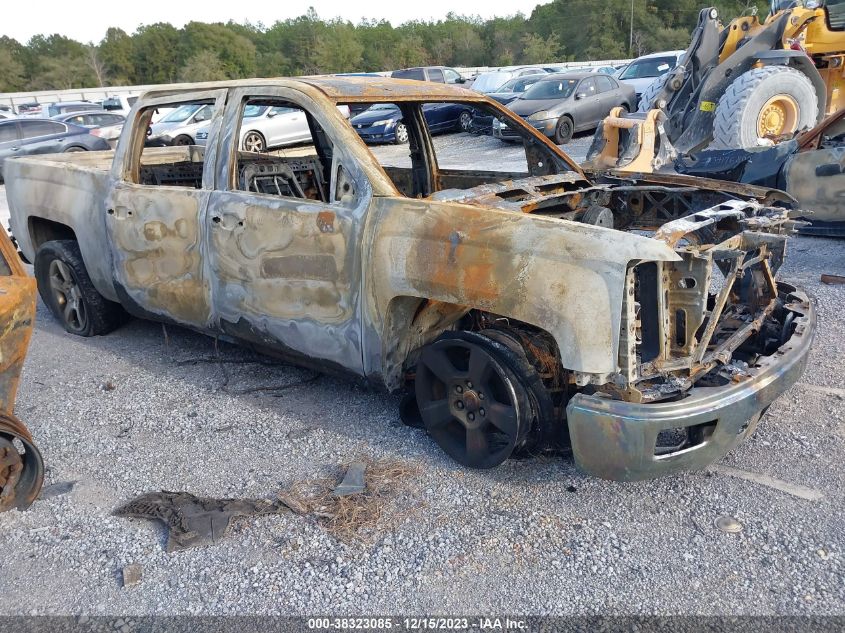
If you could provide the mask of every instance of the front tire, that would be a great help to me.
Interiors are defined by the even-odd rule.
[[[574,125],[572,120],[567,116],[562,116],[559,120],[555,129],[554,136],[554,142],[559,145],[566,144],[571,140],[574,133]]]
[[[38,289],[42,300],[69,333],[87,337],[109,333],[121,324],[125,318],[125,313],[120,305],[106,299],[96,290],[86,270],[77,242],[73,240],[47,241],[39,247],[36,254],[34,266]]]
[[[463,132],[470,132],[472,127],[472,114],[468,111],[463,111],[460,115],[458,121],[458,129]]]
[[[421,417],[428,433],[448,455],[467,468],[489,469],[500,465],[515,452],[530,446],[539,413],[522,376],[511,358],[514,354],[506,345],[487,336],[472,332],[460,331],[446,333],[423,349],[417,364],[415,383],[415,394]]]
[[[402,122],[397,122],[394,133],[394,144],[404,144],[408,142],[408,130],[406,125]]]
[[[805,74],[793,68],[782,66],[769,66],[750,70],[739,77],[728,87],[717,106],[713,126],[713,138],[709,149],[732,149],[772,145],[777,137],[790,136],[803,129],[814,127],[818,116],[818,100],[813,84]]]
[[[174,140],[172,144],[175,146],[189,146],[194,144],[193,140],[190,136],[184,135],[178,135]]]

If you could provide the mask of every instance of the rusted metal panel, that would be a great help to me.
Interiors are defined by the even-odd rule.
[[[36,297],[36,281],[26,274],[14,248],[4,230],[0,229],[0,313],[0,511],[16,508],[25,509],[35,500],[41,487],[44,472],[41,457],[27,428],[15,417],[13,412],[22,368],[31,336],[35,317]],[[23,454],[15,444],[15,440],[24,448]]]
[[[367,238],[370,256],[364,273],[366,304],[364,312],[365,324],[378,331],[380,325],[393,321],[388,315],[389,307],[398,297],[416,297],[489,311],[533,324],[551,333],[557,341],[564,367],[578,371],[602,373],[616,371],[622,293],[628,261],[638,258],[667,262],[679,258],[671,249],[644,237],[569,221],[472,206],[428,201],[377,199],[370,215]],[[388,383],[395,384],[398,367],[382,366],[389,361],[371,356],[367,371],[383,375]],[[403,334],[383,331],[384,353],[401,343],[395,339]]]

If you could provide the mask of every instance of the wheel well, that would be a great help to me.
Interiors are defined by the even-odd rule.
[[[35,250],[37,250],[43,243],[54,240],[60,240],[65,239],[78,240],[72,228],[64,224],[35,216],[29,218],[28,224],[30,239]]]
[[[401,296],[393,299],[389,305],[382,336],[383,362],[382,370],[385,383],[392,392],[405,384],[405,372],[415,365],[418,352],[425,345],[433,341],[445,331],[453,328],[477,332],[485,329],[496,328],[512,331],[526,344],[532,347],[532,352],[542,356],[549,372],[559,374],[563,372],[558,347],[552,335],[539,327],[466,306],[417,297]],[[530,344],[525,337],[526,332],[534,342]],[[546,348],[546,353],[541,353],[540,347]]]

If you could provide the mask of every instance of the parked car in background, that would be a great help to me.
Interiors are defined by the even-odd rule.
[[[633,88],[619,83],[613,78],[605,74],[584,72],[573,72],[555,75],[550,75],[533,84],[519,97],[508,104],[509,108],[559,145],[570,141],[574,132],[593,129],[607,116],[612,108],[620,106],[632,112],[636,107],[636,97]],[[516,133],[496,119],[493,123],[493,135],[503,140],[519,138]]]
[[[13,106],[4,104],[0,104],[0,114],[8,118],[16,114]]]
[[[656,78],[661,76],[676,67],[684,51],[667,52],[650,54],[639,57],[626,66],[618,75],[618,79],[622,82],[633,87],[636,93],[638,102],[641,95]]]
[[[390,103],[380,103],[372,106],[362,113],[350,119],[350,123],[365,143],[393,143],[400,144],[408,142],[408,131],[403,119],[403,115],[398,106]],[[472,109],[469,105],[454,103],[426,103],[421,107],[430,133],[453,131],[470,131],[472,124]]]
[[[520,96],[532,85],[541,79],[550,76],[546,73],[540,73],[521,76],[510,80],[500,87],[497,91],[485,94],[505,106]],[[474,109],[473,112],[471,128],[473,132],[489,134],[492,133],[493,115],[485,111],[478,109]]]
[[[16,115],[12,113],[5,111],[0,111],[0,119],[7,119],[16,118]]]
[[[593,67],[589,67],[581,69],[584,72],[612,75],[616,72],[616,68],[613,66],[597,66]]]
[[[52,117],[55,120],[80,126],[89,129],[90,133],[107,141],[111,147],[114,147],[125,122],[125,116],[116,112],[100,110],[89,111],[63,114]]]
[[[429,66],[425,67],[416,67],[396,70],[391,73],[391,78],[408,79],[450,84],[461,84],[465,83],[464,78],[455,69],[442,66]]]
[[[102,109],[112,112],[117,112],[124,115],[127,115],[138,98],[138,96],[130,95],[114,95],[107,98],[102,101]]]
[[[251,152],[263,152],[273,148],[310,141],[313,137],[303,110],[279,106],[275,107],[251,104],[245,107],[240,130],[239,149]],[[195,134],[196,144],[204,146],[207,142],[209,130],[208,123],[197,129]],[[350,115],[349,106],[343,105],[337,107],[347,119]]]
[[[98,105],[90,101],[66,101],[62,102],[55,102],[41,105],[40,112],[38,116],[44,118],[50,118],[62,114],[94,110],[101,109]]]
[[[515,78],[547,72],[545,69],[538,67],[517,67],[513,68],[508,68],[482,73],[477,76],[471,85],[471,89],[484,94],[495,92],[501,88],[509,81]]]
[[[107,141],[91,134],[88,129],[75,125],[48,119],[30,119],[19,118],[15,119],[0,120],[0,181],[3,181],[3,165],[6,159],[16,156],[94,150],[109,150],[110,146]]]
[[[149,129],[146,144],[148,146],[165,146],[172,145],[183,146],[196,144],[196,133],[205,126],[211,115],[212,109],[209,105],[193,104],[184,104],[170,111],[157,122],[153,123]]]
[[[29,115],[33,115],[37,114],[41,112],[41,105],[37,102],[27,102],[29,103],[20,104],[18,107],[18,114],[21,116]]]

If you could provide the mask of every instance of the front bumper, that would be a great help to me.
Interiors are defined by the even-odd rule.
[[[390,143],[395,141],[395,123],[394,125],[368,126],[358,127],[353,125],[353,127],[364,142],[368,144],[377,143]]]
[[[778,282],[779,294],[787,296],[786,307],[795,314],[795,328],[789,339],[771,356],[762,356],[744,380],[719,387],[693,387],[682,400],[645,404],[633,403],[580,394],[572,398],[567,408],[568,425],[576,463],[584,472],[606,479],[624,481],[644,480],[681,471],[704,468],[725,455],[753,432],[761,412],[800,378],[806,366],[816,322],[813,307],[805,293],[788,284]],[[657,439],[661,431],[689,427],[707,428],[707,432],[699,443],[674,452],[656,454]]]

